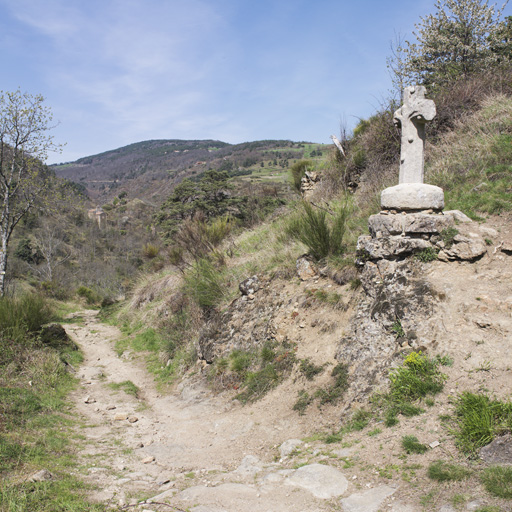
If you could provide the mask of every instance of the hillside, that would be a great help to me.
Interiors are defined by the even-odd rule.
[[[59,176],[84,185],[90,198],[99,203],[111,200],[122,192],[126,192],[130,198],[145,199],[159,205],[169,194],[176,184],[185,178],[197,178],[209,169],[229,171],[232,176],[253,176],[258,181],[263,175],[274,181],[283,181],[283,174],[297,159],[320,157],[330,146],[326,145],[278,140],[257,141],[233,145],[224,142],[211,140],[172,140],[155,140],[140,142],[96,155],[85,157],[73,162],[53,165],[55,172]]]

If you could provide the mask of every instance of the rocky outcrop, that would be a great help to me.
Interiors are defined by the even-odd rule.
[[[351,385],[346,395],[345,408],[349,408],[351,403],[366,397],[385,380],[388,368],[393,365],[403,351],[411,348],[424,350],[436,345],[435,333],[436,329],[431,319],[436,308],[443,298],[424,277],[421,263],[411,258],[400,261],[381,259],[377,261],[367,261],[361,271],[361,279],[364,295],[351,322],[347,334],[340,340],[336,358],[349,366]]]

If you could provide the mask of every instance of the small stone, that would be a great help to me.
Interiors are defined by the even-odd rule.
[[[248,300],[253,301],[255,299],[255,295],[253,294],[249,294],[247,297]]]
[[[118,413],[120,414],[116,414],[116,416],[114,418],[115,421],[123,421],[127,419],[128,419],[128,415],[123,413]]]
[[[27,480],[30,482],[39,482],[48,481],[52,479],[53,479],[53,475],[47,469],[43,469],[31,475]]]
[[[440,445],[440,442],[436,440],[429,444],[429,447],[433,449],[434,448],[435,448]]]
[[[128,416],[128,420],[130,423],[134,423],[138,421],[138,417],[134,416],[130,416],[129,418]]]
[[[143,464],[148,464],[155,461],[155,457],[153,456],[147,456],[149,457],[145,457],[142,461]]]
[[[306,326],[307,325],[303,322],[302,321],[299,325],[300,328],[305,328]]]
[[[89,404],[95,403],[96,401],[93,397],[89,396],[87,396],[84,401],[84,403]]]
[[[112,404],[108,405],[107,404],[106,410],[115,410],[116,408],[116,406]]]

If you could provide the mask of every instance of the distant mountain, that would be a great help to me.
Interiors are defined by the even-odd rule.
[[[124,191],[130,197],[137,197],[159,204],[167,197],[177,183],[187,177],[191,178],[199,177],[208,169],[227,170],[232,176],[248,174],[255,170],[282,171],[290,166],[297,159],[319,156],[328,146],[303,142],[295,142],[283,140],[266,140],[232,145],[224,142],[212,140],[172,140],[153,140],[136,143],[99,154],[82,158],[76,161],[52,166],[58,176],[63,177],[84,186],[90,198],[97,203],[107,202]]]

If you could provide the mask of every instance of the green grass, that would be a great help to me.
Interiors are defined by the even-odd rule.
[[[493,495],[501,498],[512,499],[512,467],[508,466],[493,466],[495,467],[486,468],[481,475],[481,479],[487,491]]]
[[[402,446],[404,450],[408,453],[423,454],[428,450],[428,446],[424,444],[420,443],[416,437],[411,435],[406,435],[408,436],[403,436],[402,441]]]
[[[46,323],[52,316],[50,305],[40,297],[26,298],[20,299],[4,299],[0,301],[3,317],[12,319],[0,335],[0,508],[1,512],[66,511],[101,511],[103,507],[89,503],[85,496],[88,487],[72,475],[79,467],[74,453],[77,441],[70,432],[74,422],[66,415],[68,407],[65,396],[76,384],[63,361],[66,356],[66,348],[45,346],[39,343],[35,334],[38,324]],[[51,481],[35,483],[24,481],[20,476],[29,476],[41,469],[48,469],[53,476]],[[4,333],[14,325],[17,329],[16,344]],[[35,314],[29,321],[17,321],[31,312]],[[27,305],[27,310],[19,309],[21,303]]]
[[[483,103],[483,108],[464,121],[434,149],[427,167],[430,182],[444,188],[446,209],[459,209],[474,220],[480,220],[482,216],[496,214],[512,209],[510,191],[512,172],[512,127],[512,101],[510,97],[488,97]]]
[[[454,481],[458,481],[463,480],[469,477],[471,473],[471,471],[460,465],[448,463],[442,460],[438,460],[430,464],[428,471],[428,477],[439,482]]]
[[[267,342],[259,351],[251,352],[245,352],[237,351],[230,353],[231,365],[231,370],[237,374],[241,381],[240,387],[242,391],[236,395],[236,398],[243,403],[252,402],[262,397],[269,391],[277,386],[290,372],[296,361],[294,346],[287,344],[280,344]]]
[[[121,390],[128,394],[133,396],[137,398],[139,397],[140,390],[132,381],[128,380],[117,383],[111,383],[110,382],[109,387],[114,390]]]
[[[305,376],[307,380],[311,381],[315,377],[323,372],[325,368],[325,365],[316,365],[308,358],[300,360],[299,371]]]
[[[419,405],[422,399],[428,405],[432,403],[431,395],[435,395],[443,389],[446,376],[439,369],[440,364],[446,360],[442,358],[429,358],[420,352],[411,352],[404,360],[403,364],[390,372],[389,377],[390,384],[388,393],[376,394],[371,398],[374,404],[382,409],[385,426],[390,427],[398,424],[398,415],[410,417],[423,413],[424,409]]]
[[[326,208],[321,209],[313,206],[309,203],[303,201],[301,207],[297,212],[295,216],[291,217],[289,223],[287,230],[288,235],[304,244],[313,258],[321,260],[331,256],[342,255],[345,251],[347,247],[343,244],[348,219],[351,213],[351,205],[348,200]]]
[[[332,383],[327,387],[318,389],[313,396],[318,399],[320,405],[330,404],[335,406],[343,396],[349,385],[348,380],[348,370],[347,365],[340,363],[335,366],[331,372],[331,377],[333,377]]]
[[[453,430],[458,448],[471,455],[475,455],[480,448],[490,443],[496,436],[512,430],[512,402],[504,402],[491,398],[484,394],[475,394],[468,392],[464,392],[457,399],[455,405],[455,418],[456,426]]]

